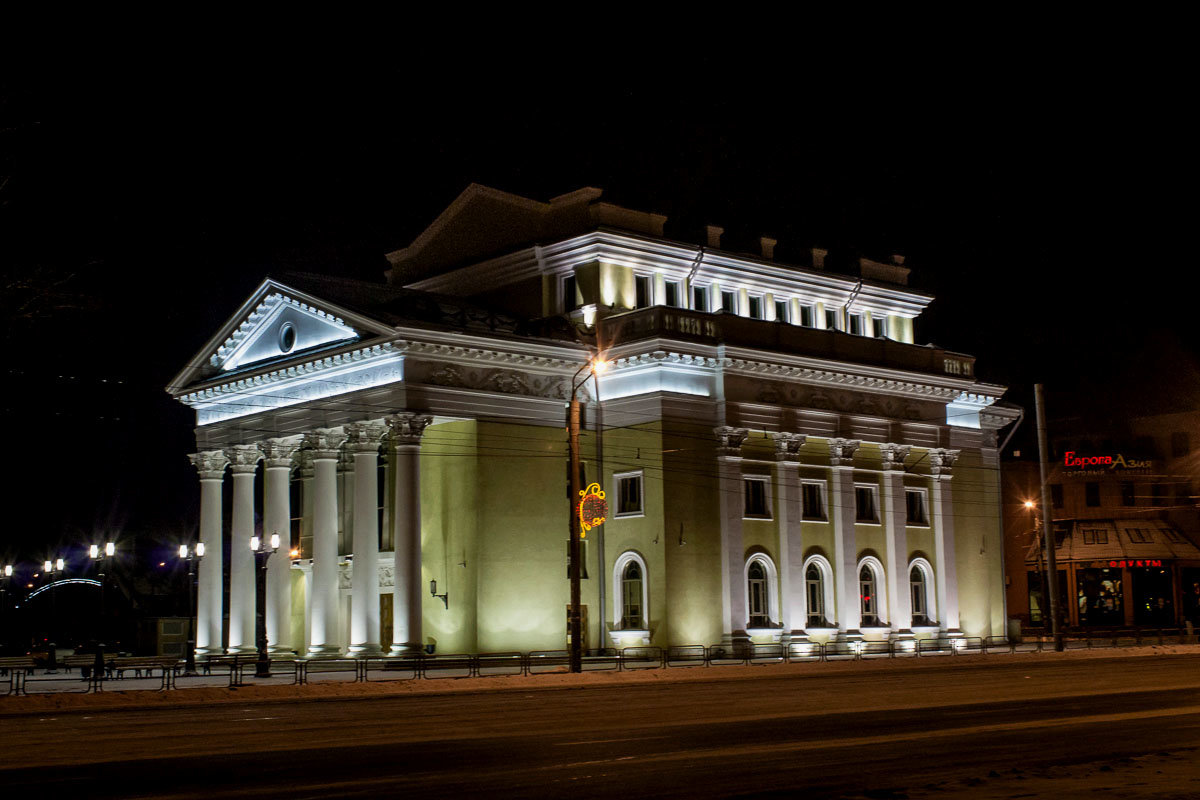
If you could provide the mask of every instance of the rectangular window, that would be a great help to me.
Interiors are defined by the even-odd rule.
[[[802,486],[802,515],[804,519],[813,520],[826,520],[826,514],[824,497],[825,493],[825,481],[803,481]]]
[[[825,311],[825,328],[828,330],[840,330],[839,320],[840,314],[838,310],[826,308]]]
[[[640,516],[644,514],[643,497],[643,472],[634,472],[614,475],[616,501],[615,505],[617,517]]]
[[[1152,487],[1152,502],[1154,506],[1166,506],[1166,488],[1164,484],[1160,483],[1155,483]]]
[[[865,319],[863,314],[848,314],[849,332],[854,335],[865,335]]]
[[[721,310],[727,313],[737,313],[737,293],[734,291],[722,290],[721,295]]]
[[[709,298],[709,286],[692,286],[692,309],[705,312],[710,311]]]
[[[768,494],[769,478],[746,476],[744,480],[744,518],[757,519],[771,519]]]
[[[811,305],[799,305],[800,317],[800,325],[807,328],[811,328],[815,326],[815,308]]]
[[[569,275],[564,277],[562,282],[563,300],[563,307],[564,313],[574,311],[578,306],[576,279],[574,275]]]
[[[856,522],[865,523],[873,523],[878,521],[876,497],[877,487],[873,485],[855,485]]]
[[[1052,504],[1053,508],[1062,509],[1064,500],[1063,495],[1063,486],[1060,484],[1050,484]]]
[[[1190,444],[1188,432],[1173,432],[1171,435],[1171,450],[1173,458],[1179,458],[1190,454]]]
[[[1098,507],[1101,505],[1100,500],[1100,487],[1098,482],[1085,482],[1085,502],[1088,507]]]
[[[635,307],[640,309],[647,307],[652,303],[652,276],[639,275],[635,277]]]
[[[681,287],[680,283],[675,281],[667,281],[664,285],[664,305],[671,307],[680,307]]]
[[[1130,528],[1125,528],[1125,534],[1131,543],[1153,543],[1153,538],[1150,530],[1146,529]]]
[[[1170,543],[1184,543],[1184,541],[1180,534],[1176,530],[1168,528],[1162,528],[1160,531]]]
[[[1136,506],[1135,484],[1129,481],[1121,482],[1120,488],[1121,492],[1121,501],[1123,506]]]
[[[754,319],[763,319],[763,298],[760,296],[750,295],[748,298],[748,316]]]
[[[907,516],[906,521],[907,525],[924,526],[928,525],[928,517],[926,507],[926,492],[922,489],[906,489]]]
[[[872,317],[873,333],[876,338],[887,338],[887,317]]]
[[[303,506],[303,500],[302,495],[303,483],[302,479],[296,478],[291,481],[289,486],[290,518],[290,536],[289,549],[297,551],[297,558],[301,557],[299,551],[302,542]]]
[[[1108,543],[1107,531],[1102,529],[1085,529],[1083,532],[1083,541],[1085,545],[1106,544]]]
[[[790,322],[789,307],[789,303],[785,300],[774,300],[775,316],[776,321],[785,322]]]

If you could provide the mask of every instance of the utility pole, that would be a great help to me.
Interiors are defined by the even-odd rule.
[[[1059,594],[1057,584],[1056,551],[1054,532],[1051,513],[1050,492],[1048,481],[1048,452],[1045,419],[1043,385],[1039,383],[1035,385],[1035,401],[1041,486],[1042,520],[1043,539],[1045,546],[1047,569],[1047,591],[1049,595],[1049,610],[1051,622],[1051,632],[1055,645],[1055,650],[1061,652],[1063,648],[1062,634],[1060,628]]]
[[[575,391],[572,391],[569,409],[569,463],[570,467],[569,484],[569,509],[570,529],[569,552],[570,605],[568,613],[569,651],[569,671],[575,673],[582,672],[580,552],[580,524],[577,508],[582,490],[579,481],[580,455],[579,450],[580,416],[580,405]]]

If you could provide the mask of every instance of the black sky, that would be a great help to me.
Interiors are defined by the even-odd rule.
[[[173,58],[45,62],[6,74],[2,89],[0,249],[5,275],[74,276],[61,287],[67,307],[8,321],[4,419],[14,451],[4,470],[16,502],[0,558],[41,558],[43,544],[66,546],[106,529],[167,540],[195,527],[195,481],[184,455],[192,450],[189,414],[162,392],[166,383],[270,271],[303,270],[374,279],[385,269],[384,252],[406,245],[471,181],[542,199],[591,184],[619,204],[669,215],[668,235],[699,242],[703,224],[723,225],[730,248],[752,251],[761,234],[779,239],[778,258],[789,261],[815,244],[849,256],[906,254],[915,285],[938,296],[918,327],[918,340],[976,354],[981,377],[1013,386],[1011,401],[1030,406],[1029,384],[1044,379],[1060,409],[1101,396],[1128,365],[1156,371],[1156,352],[1195,353],[1189,255],[1177,246],[1192,215],[1193,164],[1182,103],[1163,58],[1148,52],[1141,61],[1097,51],[1032,56],[1003,48],[926,52],[918,59],[866,48],[766,55],[753,45],[734,50],[688,49],[632,59],[486,53],[472,60],[450,49],[348,56],[320,51]]]

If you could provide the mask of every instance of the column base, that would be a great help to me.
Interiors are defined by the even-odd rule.
[[[270,646],[268,649],[268,655],[273,658],[277,657],[282,658],[296,655],[296,651],[286,646]]]
[[[965,636],[961,629],[957,628],[951,628],[947,629],[942,629],[939,633],[939,638],[960,638]]]
[[[857,629],[848,629],[843,631],[839,631],[835,638],[840,642],[855,642],[862,641],[864,637],[861,631]]]
[[[362,644],[351,644],[348,649],[348,655],[359,657],[381,656],[384,653],[382,647],[376,643],[364,643]]]
[[[226,654],[231,655],[253,655],[257,653],[257,649],[250,646],[242,646],[232,646],[227,649]]]
[[[336,645],[311,645],[306,653],[306,657],[310,659],[325,659],[338,658],[342,656],[341,648]]]
[[[215,656],[220,656],[225,654],[224,648],[206,647],[197,647],[195,651],[195,657],[197,658]]]
[[[408,643],[393,644],[387,654],[392,657],[405,657],[424,654],[425,650],[423,646],[419,643],[412,642]]]
[[[910,629],[906,628],[901,628],[903,629],[896,630],[891,633],[888,638],[893,641],[900,641],[911,640],[915,638],[914,632]]]

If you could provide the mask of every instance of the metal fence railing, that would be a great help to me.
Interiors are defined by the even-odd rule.
[[[848,661],[914,657],[918,658],[1049,652],[1056,646],[1051,636],[1039,635],[1019,640],[998,637],[951,636],[827,642],[749,643],[702,645],[643,646],[588,651],[583,657],[583,671],[628,671],[713,666]],[[123,686],[142,681],[136,688],[157,688],[161,691],[213,684],[213,677],[227,677],[229,687],[245,685],[256,677],[258,662],[253,653],[197,658],[195,672],[186,672],[182,661],[159,657],[106,657],[104,670],[96,670],[90,658],[68,657],[50,669],[30,657],[0,658],[0,689],[7,681],[7,695],[59,692],[100,692],[113,683]],[[571,659],[566,649],[528,652],[351,657],[312,659],[292,657],[270,659],[267,666],[271,677],[290,677],[293,684],[302,685],[315,681],[374,682],[402,680],[548,674],[568,671]],[[1062,636],[1064,650],[1115,648],[1154,644],[1200,644],[1197,636],[1179,628],[1073,631]]]

